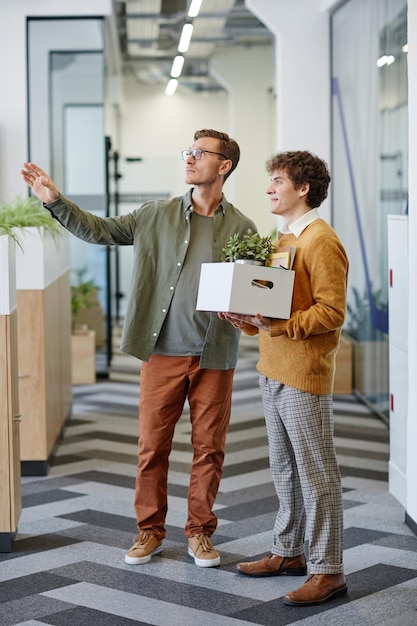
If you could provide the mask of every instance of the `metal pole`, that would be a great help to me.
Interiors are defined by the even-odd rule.
[[[106,318],[106,337],[107,359],[107,373],[110,370],[113,350],[112,349],[112,307],[111,288],[112,284],[111,275],[111,247],[107,245],[106,250],[106,307],[107,311]],[[110,217],[110,187],[109,182],[110,178],[109,173],[109,164],[111,145],[111,138],[107,136],[105,137],[106,145],[106,168],[105,172],[106,190],[106,217]]]

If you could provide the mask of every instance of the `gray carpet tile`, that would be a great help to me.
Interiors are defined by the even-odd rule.
[[[268,458],[257,459],[257,460],[239,463],[229,466],[224,467],[223,472],[223,478],[234,476],[239,476],[263,469],[269,469],[269,463]]]
[[[80,541],[64,535],[62,535],[47,533],[28,537],[18,535],[13,547],[12,552],[8,553],[0,553],[0,573],[1,571],[1,562],[7,561],[11,559],[16,559],[32,555],[56,550],[56,549],[72,545]],[[24,572],[24,566],[22,570]]]
[[[104,471],[100,471],[90,470],[92,471],[78,473],[70,479],[73,486],[77,482],[95,482],[110,485],[134,489],[134,477]],[[61,477],[58,481],[63,481]]]
[[[250,502],[245,502],[241,504],[238,504],[224,508],[219,512],[223,520],[239,520],[245,517],[253,517],[257,515],[261,512],[263,514],[277,511],[277,499],[276,494],[268,498],[257,499]]]
[[[86,509],[84,510],[60,516],[65,519],[69,519],[75,521],[85,524],[117,530],[121,532],[125,531],[128,532],[135,528],[136,521],[129,518],[121,515],[120,516],[116,515],[107,514],[100,511],[95,511]]]
[[[10,581],[5,581],[0,584],[0,603],[14,601],[29,596],[39,594],[47,590],[53,589],[72,584],[73,581],[68,576],[58,576],[48,572],[41,572],[37,574],[14,579]]]
[[[57,466],[68,465],[78,463],[85,460],[87,458],[95,458],[89,454],[84,452],[77,455],[74,454],[70,455],[62,455],[53,457],[50,461],[50,467]]]
[[[76,494],[63,491],[59,489],[50,490],[26,495],[22,497],[22,507],[28,508],[34,506],[51,502],[55,502],[76,497]]]
[[[130,626],[134,624],[137,626],[149,626],[149,622],[140,621],[109,614],[104,612],[84,607],[77,607],[57,612],[50,616],[43,618],[43,623],[53,626]]]
[[[58,599],[50,598],[37,594],[30,595],[17,600],[6,602],[0,605],[0,624],[3,626],[14,626],[18,625],[37,626],[41,624],[47,624],[46,619],[61,611],[72,607],[69,604]],[[76,625],[81,626],[82,622]]]
[[[245,608],[251,607],[254,603],[252,599],[225,592],[217,591],[206,588],[201,594],[201,588],[193,585],[192,581],[186,583],[173,580],[164,580],[162,585],[160,578],[146,572],[142,574],[135,569],[131,571],[122,570],[90,563],[80,563],[75,566],[62,567],[51,573],[69,578],[73,576],[81,582],[86,582],[133,594],[137,593],[142,597],[147,597],[187,607],[195,608],[204,611],[210,605],[210,611],[217,615],[230,615]],[[216,577],[216,570],[212,569],[208,575]]]
[[[388,470],[384,471],[375,470],[349,466],[348,468],[340,463],[340,472],[342,477],[347,476],[352,476],[361,478],[365,478],[375,480],[386,482],[388,481]]]
[[[352,547],[365,544],[374,543],[380,540],[388,538],[391,534],[374,530],[359,528],[351,527],[344,530],[344,548],[345,550]]]
[[[89,435],[90,439],[106,440],[114,442],[123,443],[128,443],[136,446],[138,438],[137,435],[131,435],[120,433],[114,432],[110,433],[105,431],[96,430],[90,432]],[[68,433],[66,436],[66,444],[67,444],[85,441],[85,434],[78,434],[71,437]]]

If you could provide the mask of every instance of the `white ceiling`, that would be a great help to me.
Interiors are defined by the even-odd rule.
[[[217,47],[269,45],[273,40],[273,34],[245,7],[244,0],[203,0],[199,15],[195,18],[186,17],[191,0],[115,0],[120,45],[122,54],[124,73],[138,81],[147,84],[166,84],[169,79],[173,59],[178,53],[177,49],[183,25],[187,22],[193,22],[193,34],[189,48],[185,55],[185,62],[180,81],[182,86],[194,91],[206,91],[222,89],[210,72],[210,60]]]

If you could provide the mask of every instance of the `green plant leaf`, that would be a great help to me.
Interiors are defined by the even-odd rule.
[[[25,199],[18,197],[13,202],[0,204],[0,234],[5,234],[11,236],[22,248],[15,230],[30,227],[43,228],[55,238],[61,234],[62,228],[47,210],[43,208],[39,200],[32,196]]]
[[[80,309],[88,308],[94,304],[91,299],[92,293],[98,289],[98,285],[92,280],[87,280],[86,275],[88,271],[87,266],[72,270],[75,278],[71,285],[71,308],[73,321]]]
[[[241,236],[238,232],[232,235],[222,250],[220,259],[224,262],[233,262],[240,259],[249,259],[261,261],[264,265],[273,251],[272,240],[272,236],[261,237],[259,233],[253,233],[249,228],[246,233]]]

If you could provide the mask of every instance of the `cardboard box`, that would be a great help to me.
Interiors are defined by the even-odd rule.
[[[206,311],[230,312],[253,315],[259,313],[265,316],[284,319],[288,319],[290,315],[295,272],[290,270],[245,264],[223,262],[225,263],[202,263],[196,309]]]

